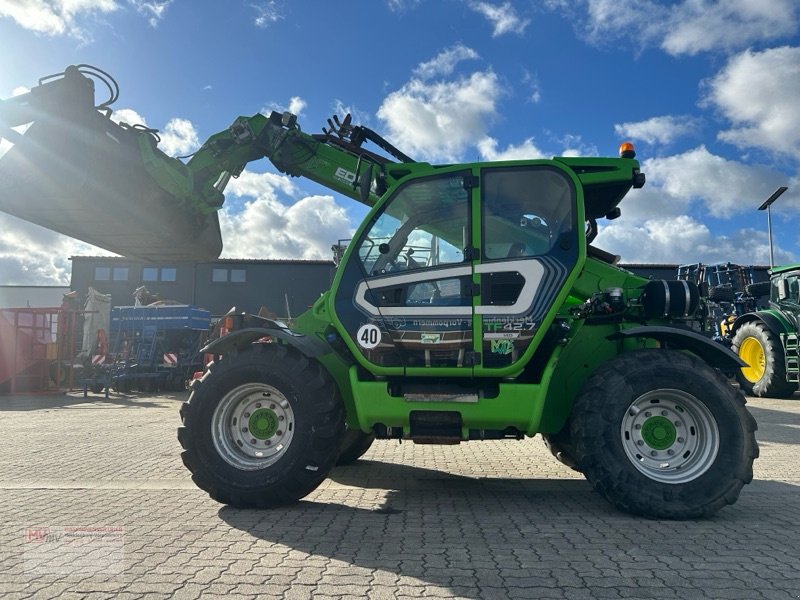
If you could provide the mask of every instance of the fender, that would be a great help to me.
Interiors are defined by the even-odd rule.
[[[287,328],[278,326],[272,327],[247,328],[234,331],[207,344],[200,352],[218,355],[222,355],[233,350],[240,350],[266,336],[279,339],[298,350],[307,357],[316,358],[332,351],[331,347],[321,340],[297,333]]]
[[[610,340],[638,338],[650,338],[675,348],[689,351],[698,356],[713,367],[721,369],[736,369],[749,366],[739,356],[724,346],[696,332],[682,328],[666,326],[641,326],[622,330],[606,337]]]
[[[791,332],[791,327],[780,318],[771,312],[761,311],[749,313],[740,316],[736,319],[731,327],[730,337],[733,336],[740,326],[748,322],[755,321],[760,321],[772,332],[779,336],[782,334]]]

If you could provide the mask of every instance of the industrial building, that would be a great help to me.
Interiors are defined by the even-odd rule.
[[[222,315],[235,306],[238,312],[258,313],[263,306],[274,315],[286,318],[298,315],[308,309],[324,290],[330,288],[336,268],[332,261],[315,260],[273,260],[219,259],[213,262],[152,264],[119,257],[87,257],[73,256],[70,288],[85,296],[89,287],[112,296],[112,306],[134,305],[134,292],[142,286],[159,299],[198,306],[210,311],[212,315]]]

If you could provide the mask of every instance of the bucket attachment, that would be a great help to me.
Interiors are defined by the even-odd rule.
[[[70,67],[60,79],[41,84],[26,95],[0,102],[0,135],[15,144],[0,158],[0,210],[36,224],[125,256],[151,262],[212,260],[218,257],[223,248],[216,208],[205,209],[192,200],[192,174],[184,164],[158,150],[153,132],[140,127],[123,127],[110,120],[110,108],[94,106],[94,81],[82,75],[78,67]],[[28,129],[21,135],[10,128],[29,123]]]

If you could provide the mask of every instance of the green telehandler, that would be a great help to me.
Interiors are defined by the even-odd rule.
[[[181,409],[182,458],[196,484],[217,501],[237,507],[266,507],[295,502],[317,488],[338,461],[355,461],[375,439],[410,440],[417,443],[452,444],[475,440],[517,440],[540,433],[555,456],[583,474],[599,493],[623,511],[654,518],[703,518],[736,501],[758,454],[754,420],[745,408],[745,398],[724,375],[746,365],[735,353],[686,327],[700,304],[697,286],[687,281],[646,280],[616,266],[616,257],[591,245],[600,219],[620,217],[619,203],[630,189],[645,185],[631,144],[622,145],[620,158],[577,157],[438,165],[414,161],[369,128],[334,118],[320,134],[305,134],[290,113],[242,117],[210,139],[185,163],[160,152],[155,131],[112,123],[107,102],[97,107],[90,99],[93,81],[105,73],[80,64],[47,79],[25,96],[6,101],[0,108],[4,131],[32,121],[27,133],[9,132],[14,147],[0,160],[0,209],[127,255],[146,259],[205,258],[219,252],[218,209],[223,205],[225,184],[250,162],[266,157],[281,173],[308,178],[371,208],[341,257],[332,286],[290,328],[278,321],[250,317],[243,326],[204,348],[215,357]],[[73,209],[73,203],[85,203],[111,223],[111,230],[64,225],[58,217]],[[75,147],[92,158],[76,157]]]

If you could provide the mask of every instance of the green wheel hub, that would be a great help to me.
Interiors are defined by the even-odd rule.
[[[278,461],[291,445],[295,428],[295,416],[291,404],[283,393],[276,388],[264,383],[253,382],[236,387],[225,394],[218,404],[212,417],[211,431],[213,442],[221,458],[233,467],[243,470],[256,470],[266,468]]]
[[[637,470],[652,480],[669,484],[680,484],[695,480],[711,468],[719,451],[721,435],[715,417],[701,399],[685,390],[670,388],[660,388],[646,392],[632,402],[621,419],[620,438],[624,452]]]
[[[248,426],[250,433],[256,438],[260,440],[265,440],[273,437],[278,429],[278,418],[274,411],[267,408],[260,408],[250,415]]]
[[[656,450],[664,450],[672,446],[675,442],[677,438],[677,431],[673,423],[668,419],[662,416],[654,416],[647,419],[642,425],[641,434],[643,441],[650,447]]]

